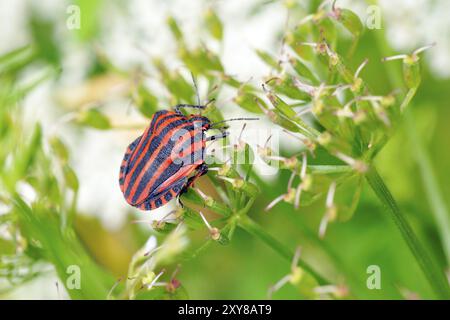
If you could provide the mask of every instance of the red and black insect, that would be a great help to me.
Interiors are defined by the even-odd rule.
[[[193,184],[196,179],[205,174],[208,170],[205,160],[205,142],[226,137],[229,133],[222,128],[217,128],[222,133],[207,137],[205,133],[223,121],[212,124],[208,118],[201,115],[192,115],[186,116],[179,110],[183,108],[205,109],[203,105],[188,105],[182,104],[176,106],[174,111],[161,110],[155,113],[144,133],[129,145],[127,149],[121,165],[119,181],[121,189],[127,202],[131,205],[143,210],[151,210],[159,207],[186,191]],[[230,119],[231,120],[243,120],[246,118]]]

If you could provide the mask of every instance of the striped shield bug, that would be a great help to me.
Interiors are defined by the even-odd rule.
[[[185,115],[181,112],[182,108],[204,109],[206,105],[191,105],[181,104],[174,107],[174,111],[161,110],[155,113],[144,133],[131,143],[126,150],[120,169],[119,181],[121,190],[126,200],[129,204],[142,210],[152,210],[162,206],[172,199],[176,198],[184,192],[201,176],[207,173],[208,169],[205,159],[206,142],[226,137],[229,133],[223,128],[214,127],[226,121],[237,120],[255,120],[255,118],[239,118],[226,120],[212,124],[208,118],[197,114]],[[206,132],[214,128],[220,130],[220,134],[210,136],[206,136]]]

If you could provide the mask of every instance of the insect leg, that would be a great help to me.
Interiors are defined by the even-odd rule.
[[[227,131],[221,133],[221,134],[210,136],[206,138],[206,141],[212,141],[218,139],[224,138],[228,136],[229,134],[229,132],[225,132]]]
[[[187,182],[181,190],[177,198],[178,200],[178,202],[183,209],[184,205],[181,200],[181,198],[180,196],[187,191],[189,187],[193,186],[194,182],[200,177],[204,175],[208,172],[208,166],[204,163],[202,163],[197,169],[197,170],[196,174],[188,179]]]
[[[210,128],[212,129],[222,131],[229,129],[229,126],[222,126],[224,127]]]
[[[186,188],[187,188],[191,187],[198,178],[204,175],[208,172],[208,168],[206,164],[204,163],[198,167],[197,172],[195,175],[189,178],[187,183]]]
[[[180,195],[186,192],[189,187],[191,187],[198,178],[204,175],[208,172],[208,166],[204,163],[197,168],[197,171],[194,176],[190,177],[187,181],[187,182],[180,192]]]

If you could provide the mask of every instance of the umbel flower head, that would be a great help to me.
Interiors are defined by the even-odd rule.
[[[325,198],[325,213],[319,228],[319,236],[324,237],[328,222],[348,219],[356,208],[364,175],[369,171],[374,158],[386,143],[398,124],[404,111],[420,82],[418,54],[432,46],[426,46],[415,51],[410,55],[402,55],[384,58],[383,62],[402,58],[405,84],[408,91],[402,102],[401,91],[382,94],[372,92],[364,79],[364,70],[368,63],[383,63],[364,59],[355,70],[349,67],[353,52],[357,49],[357,41],[365,29],[358,16],[349,10],[338,8],[334,2],[328,7],[329,1],[324,1],[317,11],[307,16],[292,28],[286,31],[280,57],[275,57],[265,52],[257,52],[263,61],[273,68],[263,85],[263,95],[254,101],[273,123],[283,128],[284,132],[296,138],[303,152],[288,157],[277,154],[266,147],[258,149],[259,155],[270,165],[276,165],[291,172],[286,192],[268,203],[266,210],[270,210],[278,203],[282,201],[293,204],[295,208],[310,204],[314,199]],[[342,52],[341,37],[337,25],[343,26],[352,35],[352,44],[349,52]],[[353,188],[354,196],[349,199],[342,199],[340,191],[342,187]],[[328,153],[333,161],[316,157],[317,151]]]

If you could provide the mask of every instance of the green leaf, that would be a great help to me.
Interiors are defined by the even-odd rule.
[[[275,108],[285,116],[290,119],[296,118],[298,116],[297,115],[294,109],[275,94],[274,94],[270,92],[266,94],[267,97]]]
[[[82,125],[90,127],[101,130],[106,130],[111,128],[111,124],[109,118],[102,113],[98,108],[93,108],[87,110],[80,113],[77,119],[77,122]]]
[[[301,90],[295,85],[293,77],[289,75],[285,75],[280,78],[273,78],[267,82],[276,93],[281,94],[292,99],[303,101],[311,101],[311,96],[307,93]]]
[[[223,27],[222,23],[216,13],[212,9],[208,9],[205,14],[205,20],[206,26],[208,30],[214,38],[218,40],[222,40],[223,36]]]
[[[167,23],[173,35],[177,41],[178,42],[182,42],[183,40],[183,34],[180,28],[179,27],[177,22],[174,17],[170,16],[167,20]]]
[[[272,109],[267,112],[267,115],[270,120],[274,123],[289,131],[294,132],[300,132],[302,131],[296,123],[292,121],[283,114],[283,113],[276,109]]]
[[[299,59],[295,58],[290,58],[290,63],[294,70],[299,76],[308,80],[314,85],[318,84],[319,82],[317,79],[308,67],[302,62]]]
[[[333,47],[337,40],[337,31],[334,24],[330,18],[326,17],[322,19],[317,23],[318,30],[319,28],[319,33],[322,39],[321,40],[325,39],[328,44],[332,47]]]
[[[35,162],[38,155],[38,152],[41,146],[42,140],[42,129],[40,125],[35,125],[34,131],[31,137],[30,141],[26,147],[19,152],[13,173],[4,178],[11,189],[13,188],[16,181],[24,178],[27,173],[31,168]]]
[[[158,98],[154,95],[146,88],[142,85],[140,85],[137,90],[137,91],[134,96],[134,100],[136,105],[137,105],[138,109],[145,117],[150,118],[151,118],[158,108]]]
[[[359,37],[362,33],[364,27],[359,17],[352,11],[348,9],[345,9],[339,8],[335,10],[335,16],[337,20],[338,21],[355,37]]]
[[[274,57],[269,53],[263,50],[257,49],[256,52],[260,59],[270,66],[276,70],[280,71],[281,69],[281,67],[277,59]]]
[[[224,70],[220,58],[215,54],[211,51],[203,47],[199,47],[193,50],[189,50],[184,46],[179,47],[178,55],[180,58],[193,73],[198,74],[208,75],[213,72],[223,72]]]
[[[350,220],[353,216],[355,212],[359,202],[363,184],[363,176],[356,175],[346,180],[338,187],[335,194],[334,202],[337,208],[337,216],[340,221],[346,221]]]
[[[69,157],[69,152],[66,146],[62,141],[61,139],[55,136],[53,136],[50,140],[49,142],[53,152],[61,161],[61,162],[65,163],[68,161]]]
[[[194,103],[193,99],[195,95],[194,85],[188,82],[178,71],[169,71],[166,65],[159,59],[155,59],[154,63],[156,67],[160,73],[163,83],[174,98],[177,102],[182,101],[189,103]]]
[[[204,223],[201,218],[199,214],[197,212],[186,206],[182,209],[182,214],[183,220],[186,224],[188,228],[195,230],[200,229],[205,227]]]
[[[286,44],[289,45],[294,52],[303,59],[309,61],[313,60],[315,57],[314,49],[312,47],[305,44],[304,43],[309,41],[305,36],[311,33],[311,23],[306,23],[299,26],[292,31],[287,31],[285,38]]]
[[[36,207],[30,208],[17,194],[14,198],[15,213],[17,213],[21,227],[22,233],[26,238],[27,243],[32,244],[36,244],[41,250],[37,251],[41,258],[46,260],[53,264],[60,280],[66,287],[68,293],[72,299],[106,299],[108,292],[114,283],[114,279],[94,262],[76,237],[73,230],[62,230],[61,215],[53,211],[40,203],[37,204]],[[66,281],[72,273],[68,272],[70,266],[80,267],[81,274],[81,284],[79,289],[67,287],[68,281]]]
[[[239,90],[237,96],[234,97],[233,100],[238,106],[250,112],[258,114],[262,114],[263,112],[258,104],[258,103],[266,109],[267,109],[267,106],[263,100],[258,97],[253,93],[249,92],[245,90]]]
[[[225,204],[221,203],[210,197],[209,196],[206,200],[201,197],[197,192],[190,188],[182,195],[184,201],[185,200],[186,200],[194,204],[200,205],[208,208],[215,212],[225,216],[229,216],[231,213],[230,208],[228,208]]]
[[[78,191],[79,187],[79,182],[76,174],[74,171],[70,166],[66,164],[63,168],[64,178],[68,187],[74,191]]]
[[[25,46],[21,47],[12,50],[0,56],[0,74],[14,74],[21,70],[32,62],[36,55],[36,50],[30,44]]]
[[[0,238],[0,251],[2,255],[11,255],[15,253],[16,251],[16,244],[11,241],[8,241],[2,238]]]
[[[38,57],[55,66],[59,67],[61,59],[61,52],[57,42],[55,38],[55,25],[53,21],[47,20],[45,19],[35,12],[32,12],[29,22],[29,27],[34,46],[36,47],[36,52]]]

